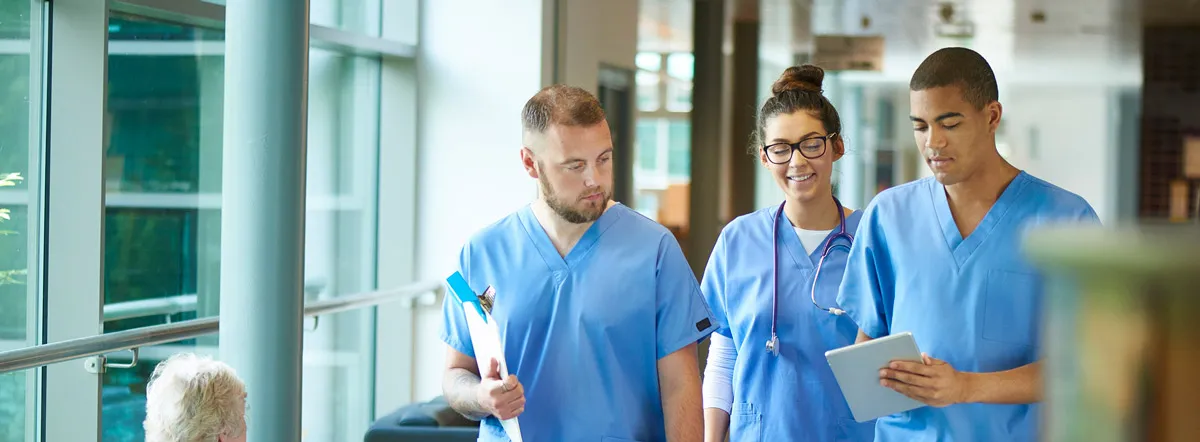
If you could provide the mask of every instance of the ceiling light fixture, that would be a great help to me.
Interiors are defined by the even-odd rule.
[[[974,23],[962,17],[955,3],[951,2],[943,2],[938,4],[937,14],[939,19],[934,25],[934,32],[937,37],[946,38],[956,38],[961,39],[972,38],[974,35]]]

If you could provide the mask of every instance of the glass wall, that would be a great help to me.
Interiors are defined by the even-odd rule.
[[[315,48],[310,51],[305,266],[307,302],[369,291],[375,288],[376,207],[378,182],[380,60]],[[374,317],[368,308],[319,318],[304,335],[303,423],[307,441],[360,440],[372,418],[374,348],[373,343]]]
[[[223,31],[115,13],[109,18],[108,100],[104,171],[106,195],[105,262],[105,333],[219,314],[223,132],[224,41]],[[315,46],[310,50],[305,239],[305,299],[311,301],[374,290],[381,57],[350,54]],[[373,417],[374,316],[368,308],[310,320],[304,337],[303,424],[307,440],[351,440],[361,438]],[[142,441],[146,383],[157,362],[183,350],[218,356],[217,335],[141,349],[141,361],[135,368],[111,370],[104,374],[102,422],[103,441]],[[315,10],[331,5],[314,2],[313,20],[338,18],[344,25],[350,16]],[[371,1],[341,2],[338,10],[350,14]],[[126,362],[127,353],[111,355],[112,362]]]
[[[225,112],[224,1],[187,0],[92,3],[88,0],[61,0],[51,9],[47,0],[0,0],[0,227],[0,354],[39,345],[44,335],[58,340],[90,335],[96,330],[112,333],[217,316],[220,311],[222,195],[239,189],[222,189],[225,156],[224,135]],[[304,267],[306,303],[375,291],[378,265],[380,156],[412,157],[413,123],[381,127],[381,111],[388,108],[394,124],[397,114],[416,107],[413,65],[417,35],[417,0],[313,0],[310,9],[312,24],[308,72]],[[98,375],[85,371],[81,359],[48,367],[0,374],[0,442],[31,442],[50,432],[49,439],[121,441],[143,441],[147,380],[158,362],[184,350],[219,357],[217,334],[139,349],[139,362],[131,368],[109,367]],[[304,333],[302,430],[306,441],[360,440],[376,415],[393,411],[374,409],[379,398],[390,404],[405,394],[376,388],[376,311],[364,308],[307,320]],[[55,285],[54,297],[45,297],[47,281],[70,281],[72,271],[97,272],[89,283]],[[102,153],[103,161],[50,161],[81,152]],[[103,226],[59,216],[59,212],[103,217]],[[412,366],[407,355],[380,357],[387,367]],[[130,363],[132,351],[104,354],[110,364]],[[388,173],[412,176],[415,164],[390,164]],[[410,203],[389,205],[392,218],[411,214]],[[71,164],[62,173],[43,181],[49,164]],[[79,393],[51,405],[47,391]],[[65,117],[47,125],[47,109]],[[383,227],[392,238],[407,227]],[[51,275],[43,277],[43,262],[50,262]],[[44,197],[53,183],[56,196]],[[52,88],[55,106],[47,106]]]
[[[106,201],[104,252],[105,333],[217,314],[219,291],[219,211],[221,183],[223,68],[223,32],[113,13],[109,20],[108,76],[104,178]],[[140,363],[135,368],[111,370],[104,374],[102,397],[103,441],[134,441],[143,439],[141,423],[145,416],[144,386],[156,363],[187,346],[197,345],[192,341],[142,350]],[[164,300],[159,308],[141,301]],[[199,350],[215,354],[215,348]]]
[[[39,259],[39,194],[41,145],[39,128],[41,120],[40,79],[41,49],[39,4],[28,0],[0,0],[0,86],[0,142],[0,352],[38,344],[39,293],[35,267]],[[33,417],[27,414],[36,392],[32,370],[0,375],[0,442],[18,442],[33,434],[28,424]]]

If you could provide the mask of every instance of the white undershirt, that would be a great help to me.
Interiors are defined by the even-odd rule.
[[[794,228],[805,250],[806,254],[811,255],[813,251],[820,247],[828,236],[833,230],[807,230],[796,227]]]
[[[731,339],[720,334],[712,333],[702,386],[703,400],[703,407],[720,409],[729,414],[733,403],[732,374],[737,355],[736,349]],[[821,246],[832,230],[807,230],[796,227],[794,228],[808,256]]]

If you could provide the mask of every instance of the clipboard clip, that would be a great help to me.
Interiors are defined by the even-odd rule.
[[[481,303],[481,297],[476,295],[460,272],[456,271],[447,278],[447,283],[450,290],[461,302],[471,304],[486,324],[488,320],[488,312],[491,308],[491,303],[489,300],[486,312],[484,307]],[[487,289],[491,290],[491,286]]]
[[[493,311],[495,296],[495,290],[492,286],[488,286],[481,295],[478,296],[478,301],[484,311],[490,315]]]

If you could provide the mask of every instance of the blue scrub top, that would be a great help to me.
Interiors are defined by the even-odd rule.
[[[972,233],[963,239],[951,214],[944,187],[931,177],[882,191],[865,210],[837,300],[866,334],[876,338],[899,332],[911,331],[921,351],[945,361],[961,372],[994,372],[1008,370],[1035,362],[1039,355],[1040,308],[1042,295],[1039,274],[1020,250],[1024,230],[1044,224],[1064,222],[1098,223],[1096,213],[1083,198],[1022,172],[1008,186]],[[876,441],[1027,441],[1037,439],[1039,405],[959,404],[943,408],[925,407],[877,419]]]
[[[715,328],[713,317],[700,292],[699,286],[674,237],[666,228],[619,203],[609,208],[585,233],[565,258],[561,257],[528,206],[475,234],[461,251],[460,271],[474,291],[481,294],[489,285],[495,288],[493,315],[498,324],[509,369],[525,385],[526,407],[519,419],[525,441],[624,440],[646,442],[666,440],[657,369],[657,360],[707,337]],[[448,296],[444,303],[443,341],[466,355],[474,355],[461,303]],[[479,441],[508,441],[496,417],[486,418],[481,426]]]
[[[807,253],[787,217],[781,218],[772,235],[773,221],[778,205],[737,218],[723,229],[705,271],[702,289],[719,325],[717,332],[731,338],[737,351],[732,378],[734,401],[730,415],[729,437],[732,442],[791,440],[833,441],[870,441],[873,437],[875,424],[855,422],[824,355],[826,351],[853,344],[858,331],[855,323],[845,316],[836,316],[813,305],[810,292],[816,267],[826,244],[837,228],[811,254]],[[847,256],[846,248],[832,248],[822,267],[816,298],[823,308],[834,307]],[[771,337],[773,282],[772,243],[778,240],[778,301],[777,330],[780,354],[776,356],[767,352],[764,345]],[[846,218],[847,232],[853,234],[863,213],[856,211]],[[844,238],[834,244],[845,244]]]

